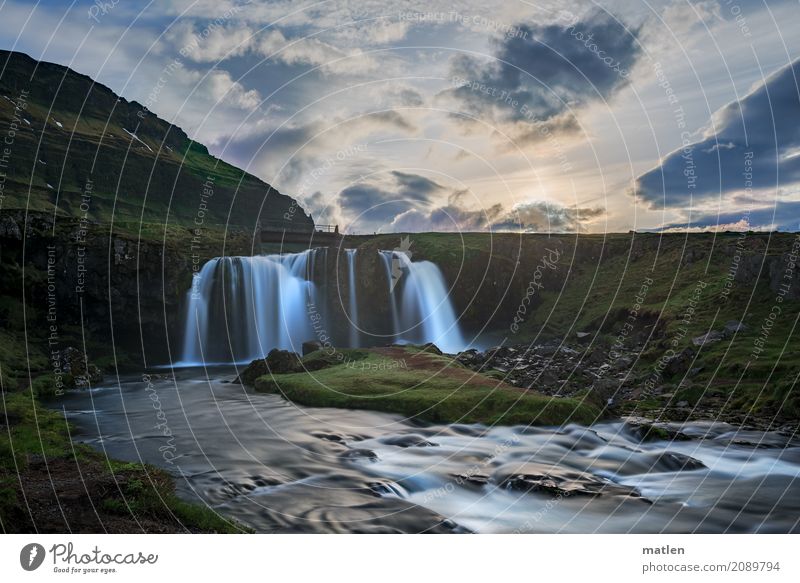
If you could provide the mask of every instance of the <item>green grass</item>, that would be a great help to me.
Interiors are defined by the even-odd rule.
[[[83,468],[82,473],[87,474],[86,469],[90,467],[113,476],[121,491],[107,492],[98,500],[100,507],[107,512],[123,516],[147,517],[174,523],[174,517],[187,529],[199,531],[224,533],[247,532],[247,528],[233,521],[221,517],[209,507],[184,501],[176,496],[174,482],[167,472],[151,466],[108,459],[88,446],[71,443],[66,422],[60,413],[41,407],[31,390],[14,393],[2,393],[2,409],[0,413],[0,524],[5,530],[13,529],[14,516],[18,516],[19,492],[19,480],[25,481],[25,471],[33,457],[46,459],[50,462],[60,459],[72,459]]]
[[[443,356],[426,355],[440,366],[440,372],[415,368],[414,356],[418,352],[413,348],[406,348],[406,368],[394,365],[397,361],[371,351],[356,351],[360,358],[351,365],[339,364],[311,373],[304,372],[260,377],[256,382],[256,389],[263,392],[279,393],[291,401],[308,406],[366,409],[399,414],[431,422],[446,423],[463,423],[559,425],[569,422],[592,423],[601,414],[595,406],[579,400],[550,398],[530,391],[519,390],[469,370]],[[464,384],[464,380],[474,375],[478,380],[478,384]],[[344,350],[345,358],[351,358],[350,351]]]

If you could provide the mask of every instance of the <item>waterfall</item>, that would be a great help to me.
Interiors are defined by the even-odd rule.
[[[392,320],[392,332],[396,337],[399,325],[399,318],[396,301],[394,295],[394,290],[397,280],[393,273],[395,266],[393,259],[393,251],[380,251],[380,256],[385,268],[387,279],[387,287],[389,291],[389,301]],[[399,264],[397,264],[398,272],[400,276]]]
[[[312,276],[314,249],[300,253],[247,257],[223,257],[209,260],[194,277],[187,298],[187,309],[181,365],[206,363],[245,362],[261,357],[275,347],[300,352],[301,343],[314,338],[311,313],[319,310],[317,291]]]
[[[356,249],[346,249],[348,276],[349,318],[350,324],[349,347],[359,347],[358,312],[356,278],[355,269],[356,271]]]
[[[381,253],[387,258],[390,290],[390,299],[393,317],[396,321],[394,329],[395,338],[399,342],[419,343],[432,342],[445,352],[457,352],[464,349],[467,344],[460,330],[455,311],[450,301],[448,289],[441,271],[434,263],[427,261],[412,262],[406,253],[399,251]]]
[[[381,345],[393,340],[402,343],[432,342],[447,352],[457,352],[466,346],[441,272],[435,264],[427,261],[412,262],[406,253],[398,251],[381,251],[379,257],[384,266],[391,318],[391,330],[371,337],[359,332],[359,309],[368,309],[369,305],[359,307],[356,249],[346,249],[348,287],[346,309],[350,320],[349,329],[339,331],[327,329],[328,296],[334,297],[326,284],[327,249],[313,249],[299,253],[246,257],[223,257],[209,260],[194,277],[188,293],[182,352],[178,365],[185,366],[249,361],[262,357],[275,347],[300,352],[302,343],[311,340],[338,342],[354,347],[365,345]],[[321,263],[323,279],[315,283],[316,261]]]

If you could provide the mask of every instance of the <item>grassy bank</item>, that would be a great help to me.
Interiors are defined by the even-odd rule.
[[[231,533],[248,531],[245,527],[222,517],[208,507],[183,501],[176,496],[173,478],[164,471],[145,464],[121,462],[107,458],[86,445],[72,443],[69,433],[70,428],[62,415],[41,406],[30,390],[12,393],[0,393],[0,527],[3,532],[68,532],[165,533],[198,532]]]
[[[259,391],[280,394],[292,402],[308,406],[366,409],[399,414],[420,420],[441,423],[461,423],[559,425],[569,422],[592,423],[600,414],[598,407],[579,399],[562,399],[546,397],[533,391],[516,388],[501,381],[472,371],[446,357],[422,351],[414,347],[393,347],[364,350],[341,350],[343,360],[319,370],[260,376],[254,384]],[[319,351],[304,357],[304,364],[309,365],[322,357]]]

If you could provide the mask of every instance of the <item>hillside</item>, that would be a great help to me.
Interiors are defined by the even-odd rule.
[[[0,167],[5,176],[1,209],[56,210],[59,215],[80,216],[95,222],[108,222],[112,218],[122,229],[127,224],[192,225],[201,211],[204,227],[218,227],[227,224],[252,229],[257,221],[280,220],[295,202],[257,178],[209,154],[205,146],[192,141],[183,130],[159,118],[134,101],[130,102],[88,77],[60,65],[36,61],[23,53],[0,51],[0,131],[7,140]],[[293,213],[293,221],[311,226],[311,219],[300,209]]]

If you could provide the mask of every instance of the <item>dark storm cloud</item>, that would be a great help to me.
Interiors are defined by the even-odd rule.
[[[434,181],[419,175],[406,173],[398,171],[393,171],[392,174],[395,178],[400,188],[401,195],[410,197],[416,200],[427,200],[429,196],[443,190],[443,187]]]
[[[358,223],[369,223],[370,228],[382,227],[399,215],[410,210],[429,207],[432,201],[431,197],[444,191],[444,187],[432,180],[416,174],[397,171],[390,172],[392,183],[387,185],[358,184],[345,188],[339,193],[338,200],[341,209],[352,219],[358,218]]]
[[[641,52],[636,39],[637,31],[631,31],[607,13],[597,10],[578,20],[574,19],[544,26],[520,25],[520,35],[498,41],[493,62],[487,63],[470,56],[461,56],[455,59],[452,66],[453,83],[459,86],[449,92],[462,103],[467,113],[480,117],[488,115],[499,121],[530,122],[533,117],[543,120],[555,118],[567,110],[594,100],[608,98],[617,90],[627,84],[629,73]]]
[[[635,193],[649,203],[651,207],[688,207],[693,200],[713,199],[730,192],[771,189],[800,181],[800,86],[798,79],[800,59],[781,69],[740,101],[729,104],[716,112],[713,118],[715,134],[693,143],[686,134],[684,147],[669,154],[657,167],[638,177],[635,184]]]

